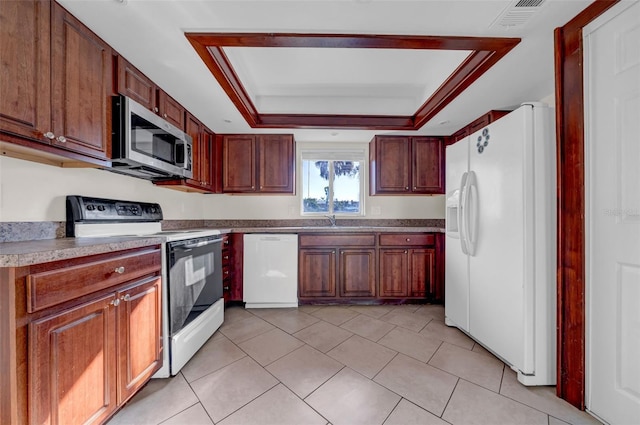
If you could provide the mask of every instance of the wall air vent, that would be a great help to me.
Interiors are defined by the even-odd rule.
[[[520,27],[525,25],[540,9],[545,1],[546,0],[516,0],[509,4],[505,9],[491,25],[492,26],[499,26],[508,28],[513,27]]]

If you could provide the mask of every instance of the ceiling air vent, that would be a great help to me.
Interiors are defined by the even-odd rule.
[[[517,27],[524,26],[531,18],[535,14],[540,10],[545,0],[516,0],[507,6],[507,7],[490,26],[513,27]]]

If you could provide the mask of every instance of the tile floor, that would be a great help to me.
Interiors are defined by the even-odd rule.
[[[180,372],[172,379],[152,379],[108,424],[223,424],[281,425],[286,424],[367,424],[403,425],[414,424],[599,424],[596,420],[556,397],[553,387],[524,387],[517,382],[516,375],[499,360],[458,330],[444,325],[444,309],[440,306],[303,306],[297,309],[247,309],[234,307],[225,310],[225,323]]]

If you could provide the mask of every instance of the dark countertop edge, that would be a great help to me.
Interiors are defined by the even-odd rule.
[[[0,243],[0,267],[20,267],[86,256],[154,245],[158,245],[164,242],[164,238],[158,237],[102,237],[98,238],[65,238],[29,241]]]
[[[160,244],[164,242],[164,238],[155,236],[144,237],[137,236],[135,237],[64,238],[0,243],[0,267],[21,267],[79,257]],[[443,233],[445,229],[437,227],[403,227],[335,226],[313,227],[244,227],[219,229],[223,234],[234,233],[357,233]]]

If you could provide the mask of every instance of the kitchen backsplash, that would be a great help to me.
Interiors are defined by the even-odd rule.
[[[163,220],[162,225],[163,230],[170,230],[194,228],[226,228],[274,227],[329,226],[329,220],[325,218],[321,219],[315,218],[313,219],[266,220]],[[65,237],[65,222],[48,221],[40,222],[0,222],[0,242],[11,242],[61,238]],[[372,226],[376,227],[387,226],[410,227],[444,227],[444,219],[345,219],[337,218],[337,226]]]

